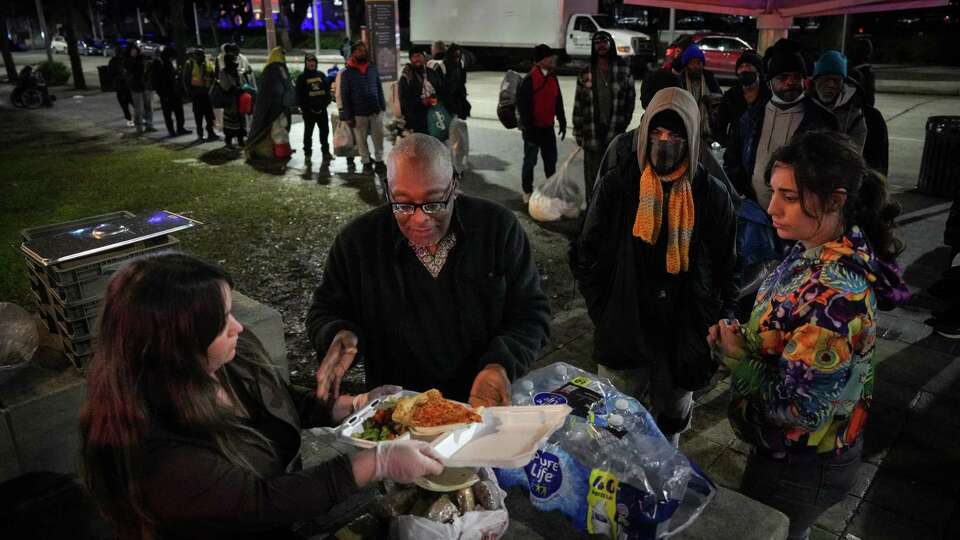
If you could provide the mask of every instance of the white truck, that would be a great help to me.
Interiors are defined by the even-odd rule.
[[[619,55],[628,61],[636,74],[656,64],[655,44],[647,34],[616,28],[610,16],[596,14],[599,0],[410,0],[410,41],[416,45],[428,45],[437,40],[458,44],[464,48],[464,62],[467,67],[503,67],[518,61],[532,61],[532,48],[541,43],[547,44],[560,55],[562,63],[568,60],[588,61],[591,53],[591,36],[602,29],[612,35]]]

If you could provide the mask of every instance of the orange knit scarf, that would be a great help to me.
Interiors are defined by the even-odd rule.
[[[663,201],[664,195],[661,181],[674,182],[668,204],[666,232],[667,236],[666,269],[669,274],[676,274],[689,269],[689,251],[695,219],[691,180],[687,174],[689,166],[685,161],[675,172],[663,177],[657,177],[649,163],[645,166],[640,179],[639,203],[632,233],[636,237],[651,245],[656,245],[661,229],[663,217]]]

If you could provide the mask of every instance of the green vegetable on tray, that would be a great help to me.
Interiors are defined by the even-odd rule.
[[[405,427],[392,421],[392,416],[395,405],[395,402],[385,402],[382,407],[377,410],[374,415],[363,422],[363,431],[352,435],[355,438],[370,441],[382,441],[395,439],[407,432]]]

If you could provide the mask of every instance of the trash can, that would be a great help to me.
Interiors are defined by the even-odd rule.
[[[99,82],[101,91],[106,92],[115,90],[114,86],[114,82],[110,71],[108,66],[99,66],[98,69]]]
[[[943,197],[953,198],[960,184],[960,116],[932,116],[927,120],[924,146],[917,188],[920,193]]]

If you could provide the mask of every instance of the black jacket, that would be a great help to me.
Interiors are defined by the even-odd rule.
[[[427,113],[431,106],[424,104],[421,97],[424,78],[430,83],[434,90],[434,94],[438,99],[443,91],[443,81],[440,75],[436,70],[427,68],[418,71],[409,64],[404,68],[398,83],[399,98],[406,129],[421,133],[427,133]]]
[[[571,246],[571,267],[595,327],[595,361],[613,369],[633,368],[651,362],[666,361],[678,387],[696,391],[708,383],[716,368],[705,339],[707,328],[734,310],[736,293],[734,282],[736,219],[730,195],[722,183],[708,174],[699,164],[692,183],[695,206],[695,223],[691,244],[689,271],[678,275],[679,285],[671,302],[682,308],[675,311],[680,315],[667,323],[675,332],[665,340],[673,346],[672,350],[662,350],[648,334],[649,323],[643,319],[639,303],[653,286],[642,265],[638,265],[632,228],[638,207],[640,170],[636,150],[639,129],[635,129],[617,137],[611,144],[587,211],[579,238]]]
[[[757,150],[764,121],[766,106],[770,99],[759,99],[732,125],[724,156],[723,165],[728,177],[741,195],[756,201],[757,195],[752,184],[752,180]],[[803,97],[804,117],[794,135],[820,129],[838,131],[839,125],[835,116],[809,96]]]
[[[179,73],[175,68],[171,59],[157,59],[152,62],[151,67],[150,74],[152,86],[159,97],[166,99],[177,97],[180,86],[179,81]]]
[[[451,62],[444,62],[442,70],[439,66],[435,68],[442,78],[442,89],[440,92],[440,101],[449,112],[461,119],[465,119],[470,116],[471,106],[467,98],[467,92],[466,85],[467,77],[466,72],[459,63]]]
[[[750,106],[744,97],[741,85],[738,81],[726,91],[723,95],[715,126],[711,126],[712,133],[717,141],[724,147],[728,146],[733,127]],[[759,94],[755,102],[768,100],[770,95],[769,87],[761,82],[759,86]]]
[[[452,398],[466,400],[476,373],[488,363],[500,363],[512,379],[524,374],[548,339],[550,319],[549,302],[540,287],[540,281],[527,236],[512,212],[496,203],[460,194],[456,200],[451,228],[457,235],[457,243],[442,272],[452,271],[457,285],[452,299],[453,313],[436,313],[436,318],[459,328],[456,337],[465,344],[460,349],[470,351],[467,358],[441,352],[442,358],[425,358],[416,351],[432,350],[431,337],[415,330],[422,321],[410,322],[411,304],[421,301],[408,292],[401,262],[411,249],[400,231],[388,204],[360,216],[338,234],[329,252],[322,284],[315,292],[306,325],[312,344],[322,357],[336,333],[347,328],[357,334],[368,388],[384,384],[400,384],[413,390],[425,391],[433,385]],[[452,364],[452,377],[440,381],[433,366],[438,362]],[[405,355],[416,365],[394,361],[396,351],[413,351]]]
[[[125,61],[125,74],[126,84],[132,92],[143,92],[146,90],[145,83],[145,61],[142,55],[136,56],[128,56]]]
[[[162,538],[281,538],[293,522],[322,516],[336,503],[342,501],[357,491],[349,458],[345,455],[301,471],[299,455],[288,463],[280,462],[260,444],[240,443],[237,449],[257,471],[260,477],[234,465],[218,452],[213,440],[202,435],[180,432],[155,422],[145,440],[142,488],[148,511],[158,520]],[[225,366],[239,394],[243,392],[267,414],[288,426],[286,437],[299,449],[300,429],[331,425],[330,410],[315,398],[313,391],[290,386],[280,379],[279,384],[266,374],[239,359],[251,356],[267,359],[261,343],[249,332],[243,332],[238,343],[237,359]]]
[[[108,64],[108,70],[114,83],[114,88],[118,91],[128,91],[129,89],[127,83],[125,66],[127,57],[118,55],[111,58]]]
[[[325,115],[327,107],[331,102],[331,96],[330,83],[324,73],[317,70],[305,70],[298,77],[295,84],[295,89],[298,106],[305,115]]]

